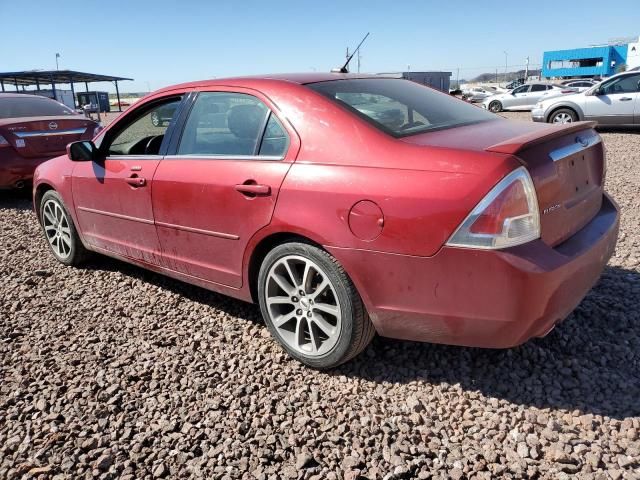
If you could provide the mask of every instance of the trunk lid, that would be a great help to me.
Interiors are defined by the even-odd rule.
[[[540,211],[541,237],[548,245],[555,246],[566,240],[586,225],[599,212],[602,202],[605,166],[604,149],[600,136],[594,129],[596,122],[580,122],[564,125],[537,124],[517,121],[498,120],[459,128],[428,133],[402,139],[410,143],[487,152],[513,156],[528,169],[536,189]]]
[[[81,116],[73,117],[33,117],[0,119],[0,133],[19,154],[25,158],[49,156],[54,156],[64,153],[67,144],[77,140],[92,138],[96,123]]]

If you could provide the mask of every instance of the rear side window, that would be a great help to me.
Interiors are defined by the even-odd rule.
[[[372,78],[368,79],[337,80],[307,84],[308,87],[336,102],[383,131],[397,137],[401,137],[438,129],[448,128],[485,121],[494,120],[495,116],[479,108],[460,101],[440,92],[408,80],[381,78]]]
[[[198,96],[185,125],[177,152],[178,155],[250,156],[283,156],[288,145],[288,138],[282,126],[266,105],[254,96],[238,93],[216,92],[202,92]]]
[[[531,92],[534,92],[545,91],[549,88],[551,88],[551,87],[546,85],[542,85],[534,84],[531,88]]]
[[[14,97],[0,98],[0,118],[15,118],[26,117],[49,116],[66,116],[77,115],[74,111],[59,102],[43,97],[25,95],[20,97]]]

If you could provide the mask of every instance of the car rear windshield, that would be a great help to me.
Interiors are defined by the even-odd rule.
[[[38,97],[16,97],[0,98],[0,118],[15,118],[26,117],[49,116],[56,116],[75,115],[75,112],[64,105],[48,98]]]
[[[307,84],[307,86],[345,107],[383,131],[397,137],[402,137],[439,129],[451,128],[486,121],[495,120],[495,115],[445,94],[408,80],[384,78],[336,80]]]

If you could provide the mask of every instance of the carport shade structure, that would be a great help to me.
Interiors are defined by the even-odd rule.
[[[70,84],[75,103],[75,97],[74,82],[84,82],[86,91],[89,91],[88,83],[95,82],[113,82],[115,86],[118,103],[118,108],[121,112],[120,98],[118,84],[119,81],[134,81],[129,78],[81,72],[69,70],[54,70],[50,71],[38,70],[31,71],[10,72],[0,73],[0,87],[2,92],[5,92],[5,83],[14,85],[17,92],[20,92],[19,87],[34,86],[40,91],[40,84],[51,85],[55,97],[55,92],[56,84]]]

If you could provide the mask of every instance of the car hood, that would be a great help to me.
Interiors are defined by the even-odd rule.
[[[548,105],[560,101],[572,101],[576,103],[580,104],[585,97],[583,92],[575,92],[577,93],[565,94],[561,94],[555,95],[550,98],[546,99],[542,98],[539,102]]]

